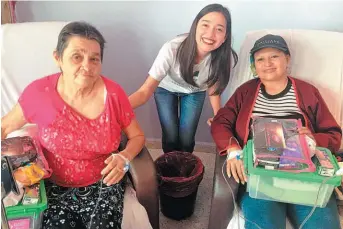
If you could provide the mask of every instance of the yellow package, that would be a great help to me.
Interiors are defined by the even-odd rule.
[[[45,170],[35,163],[30,163],[25,166],[21,167],[20,167],[14,171],[13,176],[14,174],[14,178],[24,186],[29,186],[39,182],[44,176],[45,172]]]

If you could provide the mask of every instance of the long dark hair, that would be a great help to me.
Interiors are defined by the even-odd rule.
[[[217,12],[222,13],[226,20],[226,38],[224,43],[219,47],[215,50],[211,51],[211,56],[210,71],[209,76],[207,82],[208,87],[215,85],[215,90],[211,95],[220,95],[224,90],[229,82],[231,70],[231,52],[233,56],[235,64],[236,65],[238,58],[237,53],[232,49],[231,44],[231,16],[227,8],[219,4],[210,4],[203,8],[198,14],[195,18],[190,29],[189,34],[186,39],[182,42],[177,51],[177,60],[180,64],[180,70],[182,78],[188,83],[196,87],[198,87],[195,82],[193,76],[193,69],[195,62],[197,50],[196,35],[196,30],[199,20],[204,16],[209,13],[213,12]]]

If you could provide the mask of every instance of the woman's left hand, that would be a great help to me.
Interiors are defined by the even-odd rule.
[[[104,163],[108,165],[101,171],[102,176],[103,175],[105,175],[103,182],[105,184],[109,186],[117,183],[124,177],[125,173],[124,169],[125,165],[125,160],[119,156],[116,156],[112,155],[106,159]]]
[[[210,117],[207,121],[207,123],[210,127],[213,121],[213,116],[211,119]]]
[[[315,141],[315,139],[311,131],[306,127],[302,127],[298,129],[298,133],[300,134],[304,134],[306,135]]]

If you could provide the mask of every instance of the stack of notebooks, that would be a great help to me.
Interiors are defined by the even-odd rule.
[[[312,162],[310,156],[309,149],[304,135],[298,135],[298,128],[302,125],[300,120],[290,119],[258,118],[254,118],[251,126],[253,135],[254,148],[253,152],[254,162],[256,166],[264,167],[265,169],[294,170],[307,170]]]

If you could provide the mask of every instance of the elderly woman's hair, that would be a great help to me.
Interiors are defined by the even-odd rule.
[[[226,38],[224,43],[219,47],[211,52],[211,70],[207,82],[208,87],[216,86],[213,95],[219,95],[223,92],[227,85],[230,79],[231,71],[232,66],[236,65],[238,58],[236,52],[232,49],[232,45],[231,41],[232,37],[231,26],[231,16],[229,10],[221,4],[211,4],[204,7],[197,15],[193,21],[188,37],[182,42],[177,51],[177,60],[180,64],[180,72],[183,79],[188,83],[196,87],[198,87],[194,80],[193,75],[193,67],[194,67],[197,50],[196,35],[196,30],[198,23],[201,18],[209,13],[213,12],[217,12],[222,14],[225,18],[226,22]],[[233,61],[231,58],[232,55]],[[234,62],[232,65],[232,61]]]
[[[61,58],[63,55],[63,53],[67,46],[68,46],[69,40],[71,37],[76,36],[88,39],[97,41],[99,43],[101,51],[101,62],[103,59],[103,53],[105,42],[105,40],[101,33],[93,26],[89,23],[80,21],[75,21],[77,22],[73,22],[69,23],[63,27],[58,37],[57,47],[56,48],[57,53]]]

